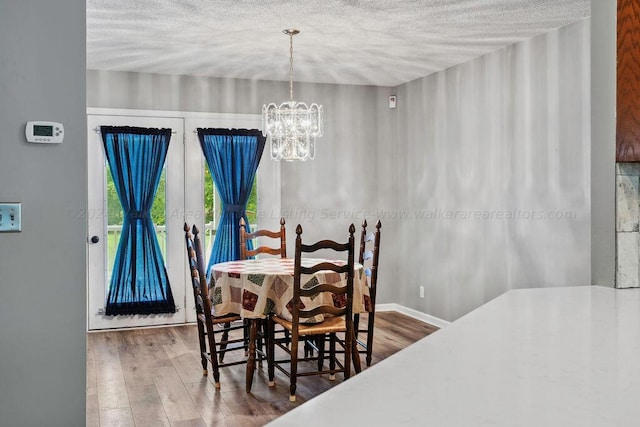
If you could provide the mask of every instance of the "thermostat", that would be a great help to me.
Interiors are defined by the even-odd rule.
[[[34,143],[62,143],[64,136],[64,126],[60,123],[45,121],[31,121],[26,124],[25,133],[27,142]]]

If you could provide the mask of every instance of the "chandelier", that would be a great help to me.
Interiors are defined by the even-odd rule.
[[[321,137],[323,132],[322,118],[323,106],[313,103],[309,106],[302,102],[295,102],[293,96],[293,36],[301,32],[296,29],[286,29],[282,32],[290,37],[290,101],[282,102],[279,106],[274,103],[263,105],[262,111],[263,121],[263,129],[269,141],[271,150],[271,159],[276,160],[284,160],[288,161],[313,159],[315,155],[315,144],[316,138]]]

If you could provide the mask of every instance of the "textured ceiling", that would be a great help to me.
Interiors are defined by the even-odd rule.
[[[289,38],[281,32],[286,28],[297,28],[302,32],[294,38],[294,81],[393,86],[418,78],[590,16],[590,0],[236,0],[87,0],[87,69],[132,71],[171,74],[271,80],[289,80]]]

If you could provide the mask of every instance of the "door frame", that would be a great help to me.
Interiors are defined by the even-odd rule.
[[[89,330],[161,325],[168,324],[180,324],[185,322],[185,289],[183,275],[186,261],[178,249],[184,237],[177,228],[182,225],[178,218],[169,217],[171,212],[184,205],[183,142],[184,122],[178,118],[104,115],[91,115],[87,117],[88,130],[87,149],[88,174],[87,179],[88,198],[87,215],[87,320]],[[176,313],[146,315],[104,316],[104,312],[106,295],[109,287],[107,266],[108,214],[106,210],[105,163],[106,159],[97,127],[102,125],[153,127],[171,127],[172,134],[164,166],[166,170],[166,204],[165,221],[166,255],[164,261],[176,308]],[[100,240],[96,244],[91,241],[92,236],[98,236]]]

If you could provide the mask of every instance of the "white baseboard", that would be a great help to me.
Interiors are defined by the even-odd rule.
[[[382,312],[387,311],[395,311],[413,318],[440,328],[448,326],[451,322],[430,315],[395,303],[390,303],[386,304],[376,304],[376,311]]]
[[[433,316],[395,303],[389,303],[385,304],[376,304],[376,312],[385,312],[394,311],[431,325],[441,328],[448,326],[451,322]],[[111,329],[89,330],[88,333],[97,332],[103,332],[107,331],[111,332],[116,331],[124,331],[134,329],[143,329],[162,328],[189,325],[196,325],[195,321],[183,324],[154,325],[131,328],[117,328]]]

